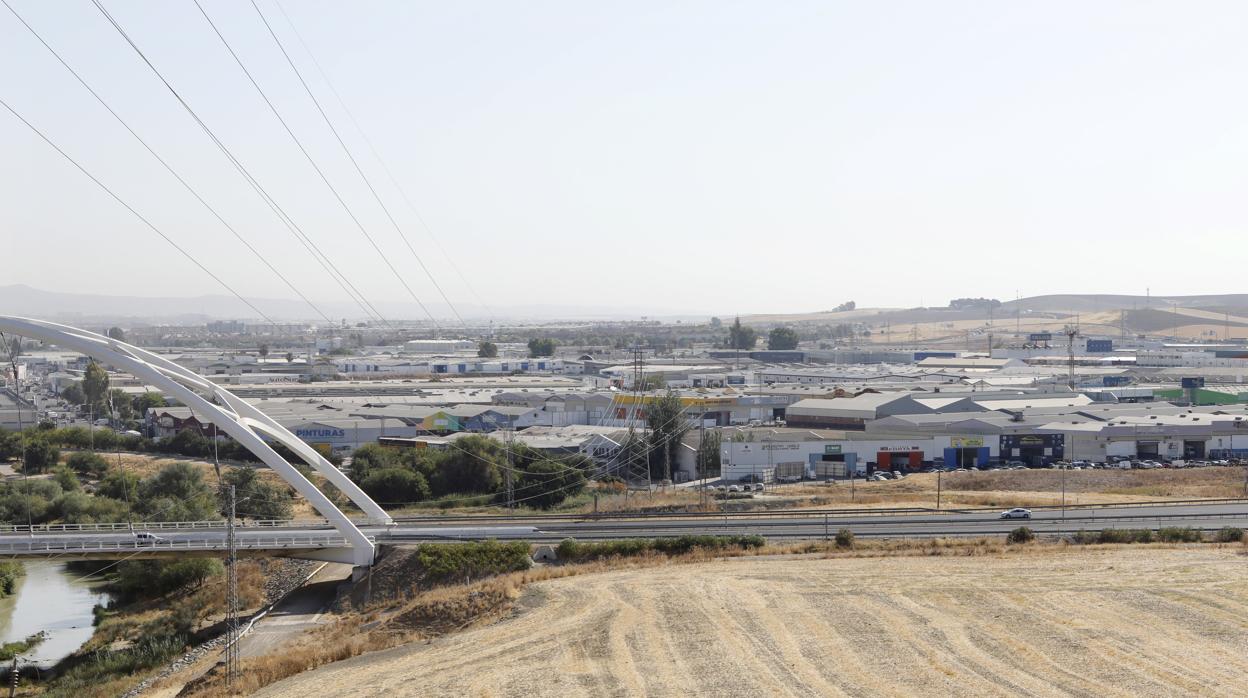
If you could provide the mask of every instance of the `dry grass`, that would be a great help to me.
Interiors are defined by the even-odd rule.
[[[810,556],[725,560],[689,565],[637,565],[583,578],[547,580],[525,595],[541,604],[502,622],[328,666],[264,689],[260,696],[299,698],[308,695],[526,696],[671,695],[741,696],[768,695],[1095,695],[1100,696],[1239,695],[1248,693],[1248,659],[1241,650],[1248,641],[1248,591],[1241,585],[1243,558],[1238,545],[1126,546],[1001,545],[975,542],[924,542]]]
[[[763,557],[779,560],[787,558],[814,558],[828,560],[851,560],[871,558],[936,557],[1016,558],[1041,557],[1069,551],[1119,548],[1128,546],[1072,546],[1060,541],[1008,546],[1001,537],[916,540],[897,539],[858,541],[850,548],[839,548],[832,542],[808,542],[774,545],[754,549],[702,550],[671,557],[655,553],[575,564],[537,566],[526,571],[510,573],[471,584],[447,586],[358,605],[335,623],[321,627],[281,651],[244,661],[241,681],[234,695],[247,695],[275,682],[320,667],[371,652],[429,640],[490,623],[506,616],[528,585],[574,577],[702,563],[733,558]],[[226,695],[222,675],[215,668],[178,695],[192,698]],[[1135,549],[1173,549],[1185,546],[1173,544],[1130,545]]]

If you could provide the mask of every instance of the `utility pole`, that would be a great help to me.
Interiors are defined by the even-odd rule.
[[[936,504],[936,508],[939,510],[941,506],[941,478],[942,470],[937,469],[937,478],[938,480],[937,485]]]
[[[1075,366],[1073,343],[1075,338],[1079,333],[1077,327],[1070,325],[1066,325],[1064,329],[1064,333],[1067,337],[1068,378],[1068,387],[1072,392],[1076,389]]]
[[[238,675],[240,661],[239,638],[237,560],[236,515],[236,490],[234,485],[230,485],[227,492],[228,498],[227,547],[226,569],[227,573],[226,608],[226,620],[228,637],[226,655],[226,669],[225,673],[227,692],[231,689]]]
[[[699,499],[699,503],[700,509],[705,509],[706,486],[705,481],[706,477],[705,472],[706,447],[705,414],[703,414],[700,420],[699,427],[699,443],[697,459],[697,472]]]
[[[514,508],[513,468],[512,437],[512,431],[509,425],[504,431],[504,441],[507,466],[505,470],[505,480],[506,500],[508,512],[512,513]]]

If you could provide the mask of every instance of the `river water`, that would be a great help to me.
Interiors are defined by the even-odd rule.
[[[97,604],[107,605],[111,597],[102,588],[104,584],[97,576],[83,581],[82,576],[67,569],[65,563],[33,562],[25,564],[26,574],[19,578],[13,595],[0,600],[0,642],[15,642],[41,631],[47,634],[46,639],[29,653],[21,656],[22,663],[32,663],[46,669],[77,649],[91,637],[94,631],[92,609]]]

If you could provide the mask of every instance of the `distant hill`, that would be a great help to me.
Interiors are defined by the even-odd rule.
[[[1138,309],[1143,310],[1148,308],[1166,310],[1177,304],[1180,308],[1228,310],[1232,314],[1244,314],[1248,309],[1248,294],[1192,295],[1166,296],[1067,294],[1053,294],[1003,302],[1001,309],[1011,313],[1016,309],[1037,312],[1094,312]]]
[[[262,322],[256,313],[234,297],[225,295],[206,295],[190,297],[146,297],[67,293],[42,290],[18,284],[0,287],[0,315],[14,315],[88,324],[161,324],[194,325],[210,320],[233,319]],[[456,302],[457,309],[467,322],[549,320],[636,320],[643,316],[665,320],[703,321],[710,316],[693,310],[560,305],[494,306],[488,311],[478,305]],[[248,298],[250,302],[276,321],[324,323],[324,319],[302,301],[288,299]],[[390,321],[426,320],[427,316],[412,302],[376,301],[375,306]],[[364,313],[353,303],[316,300],[317,305],[335,321],[364,319]],[[444,327],[457,325],[447,305],[426,300],[426,305]]]

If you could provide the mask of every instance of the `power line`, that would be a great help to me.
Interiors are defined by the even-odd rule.
[[[290,67],[345,154],[383,212],[423,271],[461,325],[467,326],[462,317],[415,249],[363,170],[311,89],[255,0],[251,0],[252,5]]]
[[[231,225],[224,218],[103,99],[85,80],[10,4],[7,0],[0,1],[61,64],[172,176],[258,259],[308,305],[328,322],[332,322],[330,318],[277,269]]]
[[[0,104],[70,163],[176,250],[230,293],[272,325],[278,324],[214,273],[115,193],[25,118],[6,102],[0,98]]]
[[[368,300],[321,250],[253,176],[242,163],[206,124],[189,104],[147,57],[119,23],[98,0],[92,0],[93,4],[174,97],[242,177],[321,266],[326,272],[361,309],[368,318],[380,320],[383,324],[390,325]]]
[[[317,174],[358,229],[364,236],[391,272],[430,320],[437,330],[437,320],[425,306],[380,247],[313,158],[302,142],[289,126],[229,43],[203,8],[198,0],[194,0],[197,7],[217,36],[260,95]],[[100,0],[93,0],[98,6]]]
[[[275,4],[325,84],[350,122],[412,214],[451,268],[490,318],[494,319],[493,311],[477,292],[475,288],[459,268],[454,259],[446,250],[425,219],[394,175],[387,162],[381,155],[320,64],[315,55],[285,10],[280,0],[273,0]]]

